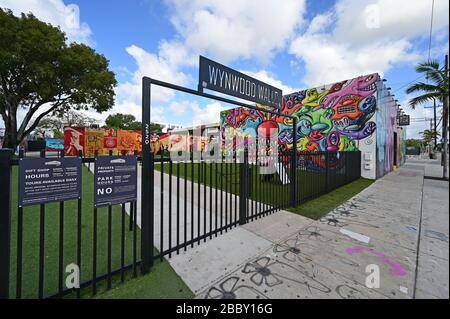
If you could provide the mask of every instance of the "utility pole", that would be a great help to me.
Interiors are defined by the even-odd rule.
[[[447,179],[448,175],[447,174],[447,168],[448,146],[448,126],[449,104],[449,100],[448,93],[443,99],[443,123],[442,127],[443,146],[442,163],[443,167],[443,179]],[[448,55],[446,55],[445,58],[445,76],[448,77]]]
[[[437,124],[436,107],[436,99],[433,99],[433,103],[434,119],[434,148],[436,151],[437,145]]]

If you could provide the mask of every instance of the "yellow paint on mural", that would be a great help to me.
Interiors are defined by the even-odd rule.
[[[85,131],[85,143],[84,150],[85,156],[89,157],[93,157],[95,155],[95,151],[98,151],[98,154],[102,154],[103,152],[104,130],[92,129],[86,128]]]

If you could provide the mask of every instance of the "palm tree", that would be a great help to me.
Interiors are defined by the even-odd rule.
[[[447,141],[448,119],[447,121],[448,113],[448,102],[449,84],[447,66],[447,56],[446,59],[446,68],[441,68],[437,60],[431,60],[418,64],[415,71],[426,75],[430,83],[419,82],[412,84],[407,88],[406,93],[410,94],[419,92],[423,94],[414,97],[409,101],[409,105],[414,109],[421,104],[432,101],[440,101],[443,105],[443,132],[444,144],[443,151],[444,149],[443,164],[443,177],[447,179]]]
[[[433,141],[435,137],[441,135],[433,130],[425,130],[422,134],[423,141],[425,145],[430,145],[432,141]]]
[[[428,129],[422,132],[422,138],[424,146],[430,146],[429,148],[429,152],[430,160],[432,157],[432,149],[431,147],[432,141],[436,139],[440,134],[437,132],[433,130],[428,130]]]
[[[427,77],[432,83],[417,82],[409,86],[406,91],[407,94],[410,94],[418,92],[423,92],[423,94],[415,97],[408,102],[412,109],[415,109],[418,105],[435,100],[439,101],[443,104],[445,97],[448,97],[449,87],[448,76],[443,69],[439,67],[439,62],[435,60],[429,60],[431,61],[420,63],[416,68],[416,72],[426,74]]]

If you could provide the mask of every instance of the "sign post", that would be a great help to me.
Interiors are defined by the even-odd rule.
[[[153,264],[153,260],[154,230],[153,226],[154,220],[154,210],[153,203],[154,195],[153,182],[154,166],[153,168],[154,161],[153,154],[150,143],[151,141],[150,122],[151,114],[151,79],[145,76],[142,81],[142,155],[141,184],[141,224],[142,236],[141,245],[142,267],[143,273],[147,273]]]
[[[13,151],[9,149],[0,149],[0,185],[2,185],[2,190],[0,193],[0,299],[9,299],[10,267],[10,257],[11,217],[11,166],[10,162],[12,158]]]

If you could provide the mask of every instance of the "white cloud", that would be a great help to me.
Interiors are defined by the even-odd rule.
[[[182,46],[174,42],[172,43],[162,42],[158,54],[149,53],[143,49],[135,45],[130,46],[126,50],[134,59],[137,65],[137,69],[133,74],[132,80],[127,82],[121,83],[116,90],[117,97],[115,102],[122,108],[125,104],[128,108],[135,109],[140,109],[142,90],[142,77],[146,76],[149,77],[179,85],[186,85],[190,79],[188,75],[178,70],[187,60],[187,52]],[[167,102],[174,97],[175,91],[157,86],[153,85],[151,93],[152,102]]]
[[[206,54],[225,63],[241,58],[248,59],[254,58],[264,63],[268,63],[274,55],[275,51],[285,48],[287,42],[293,35],[295,29],[301,25],[306,8],[304,0],[254,0],[240,1],[218,0],[166,0],[172,9],[171,21],[185,42],[186,46],[196,54]]]
[[[169,105],[169,110],[175,114],[175,116],[182,116],[193,109],[197,109],[199,105],[195,102],[189,101],[174,101]]]
[[[191,104],[193,115],[193,125],[207,124],[216,123],[220,122],[220,112],[230,108],[225,107],[219,102],[214,102],[208,105],[202,109],[198,104]]]
[[[69,41],[84,42],[82,43],[92,44],[91,37],[92,32],[89,26],[85,23],[80,21],[80,11],[78,6],[74,4],[65,5],[62,0],[0,0],[0,7],[11,9],[15,15],[19,16],[22,13],[32,13],[39,19],[45,22],[50,23],[55,26],[59,26],[66,34]]]
[[[224,0],[192,1],[185,0],[181,1],[166,0],[167,4],[172,8],[171,15],[171,20],[178,34],[173,39],[160,41],[158,53],[150,53],[133,44],[126,49],[136,62],[138,69],[134,72],[131,80],[120,84],[116,91],[117,95],[116,104],[112,112],[125,109],[130,113],[135,110],[140,112],[141,90],[142,77],[147,76],[160,80],[184,86],[191,84],[196,81],[182,71],[187,67],[197,66],[199,54],[205,54],[226,63],[240,58],[257,59],[263,63],[268,63],[277,50],[285,48],[289,39],[291,39],[296,28],[301,25],[303,14],[305,10],[305,0],[286,0],[282,2],[271,0],[257,0],[234,2]],[[218,112],[223,109],[219,104],[213,103],[202,109],[196,103],[171,101],[175,95],[175,91],[152,86],[152,102],[169,104],[169,110],[176,116],[185,116],[186,110],[193,112],[192,119],[197,122],[214,122],[219,121]],[[255,73],[246,73],[291,93],[292,89],[284,85],[267,72],[263,70]],[[152,119],[156,116],[163,117],[154,112],[152,107]],[[280,17],[283,17],[283,23],[280,23]]]
[[[299,90],[300,89],[290,87],[286,85],[281,81],[275,78],[275,75],[273,75],[267,71],[265,70],[261,70],[257,72],[246,71],[242,71],[242,73],[246,74],[259,80],[275,87],[282,90],[283,94],[287,94],[295,92]]]
[[[358,0],[339,0],[331,11],[314,17],[308,30],[294,39],[288,51],[304,63],[305,69],[303,80],[307,86],[315,86],[325,83],[329,83],[364,74],[375,72],[384,73],[398,63],[407,62],[415,62],[420,56],[413,44],[413,38],[420,36],[426,36],[429,31],[429,23],[431,8],[431,2],[420,0],[379,0],[368,3]],[[437,31],[448,25],[448,12],[449,2],[445,0],[436,0],[435,11],[434,29]]]
[[[333,20],[332,21],[333,14],[332,12],[328,12],[328,13],[316,15],[312,20],[310,24],[306,33],[312,34],[325,31],[325,29],[331,25]]]
[[[306,35],[299,37],[292,42],[290,50],[296,57],[303,60],[305,69],[303,80],[308,86],[317,86],[326,83],[330,83],[366,74],[377,72],[382,74],[392,67],[396,63],[410,61],[414,61],[418,56],[414,53],[410,53],[411,45],[408,41],[404,40],[393,42],[382,41],[373,43],[357,49],[352,47],[345,43],[334,42],[332,36],[323,34],[315,34],[313,35]]]
[[[354,0],[340,0],[336,5],[336,13],[338,17],[336,28],[334,33],[338,41],[342,41],[351,42],[354,46],[363,45],[370,43],[381,38],[394,40],[407,38],[424,35],[428,36],[430,25],[430,18],[432,1],[420,0],[376,0],[369,3],[364,1]],[[449,0],[435,0],[433,25],[433,29],[437,30],[448,25],[449,17]],[[378,18],[378,28],[371,22],[374,18]],[[373,16],[379,14],[379,17]]]

